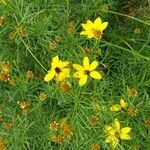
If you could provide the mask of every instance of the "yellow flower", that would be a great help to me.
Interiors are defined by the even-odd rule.
[[[85,57],[83,61],[83,66],[82,66],[78,64],[73,64],[73,66],[77,71],[74,75],[74,77],[79,78],[80,78],[79,83],[80,86],[82,86],[87,82],[88,76],[89,76],[95,79],[100,79],[102,78],[101,74],[97,71],[94,71],[94,69],[98,66],[98,62],[97,61],[93,61],[90,65],[89,60],[89,58],[87,57]]]
[[[61,144],[64,142],[64,137],[59,135],[55,135],[51,137],[53,138],[51,140],[54,142]]]
[[[5,20],[3,16],[0,16],[0,26],[2,26],[4,24]]]
[[[131,136],[129,134],[131,130],[131,128],[129,127],[125,127],[121,129],[119,121],[116,119],[115,120],[113,124],[113,126],[105,126],[105,131],[107,135],[107,137],[105,141],[105,143],[111,143],[114,149],[116,147],[119,142],[119,140],[130,140],[131,138]]]
[[[60,124],[55,121],[54,120],[51,124],[50,122],[50,129],[54,131],[54,130],[58,130],[59,127],[57,126]]]
[[[42,101],[46,100],[47,96],[47,94],[43,92],[41,92],[38,97],[40,101]]]
[[[0,66],[5,73],[9,73],[10,71],[10,62],[8,61],[4,62],[0,62]]]
[[[118,111],[123,110],[129,105],[123,100],[125,99],[121,99],[119,104],[117,104],[113,105],[110,109],[112,111]]]
[[[51,68],[48,72],[48,73],[44,78],[44,79],[46,82],[51,80],[55,77],[56,80],[61,81],[62,81],[68,77],[69,77],[69,69],[65,67],[70,63],[68,62],[64,62],[58,59],[60,58],[57,56],[52,59]]]
[[[86,24],[82,24],[82,26],[85,31],[83,31],[79,34],[82,35],[84,35],[91,39],[92,38],[100,39],[101,38],[103,34],[103,30],[108,26],[108,22],[103,22],[103,24],[100,17],[99,17],[93,22],[92,23],[89,19]]]
[[[1,71],[0,74],[0,80],[5,82],[10,81],[10,78],[9,75],[10,77],[9,73],[7,73],[3,71]]]

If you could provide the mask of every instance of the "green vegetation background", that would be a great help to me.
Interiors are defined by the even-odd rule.
[[[0,125],[0,134],[6,138],[8,142],[6,147],[10,150],[53,150],[58,149],[71,150],[89,150],[92,143],[99,143],[102,149],[112,149],[104,143],[105,138],[105,134],[103,130],[104,125],[109,124],[117,117],[124,126],[129,125],[132,129],[132,140],[120,143],[119,149],[124,150],[133,150],[134,146],[139,145],[142,150],[150,150],[150,130],[145,127],[144,122],[147,118],[150,118],[150,45],[150,3],[146,0],[134,0],[130,1],[126,0],[59,0],[10,0],[7,6],[0,4],[0,15],[4,17],[6,21],[4,25],[0,27],[0,60],[5,61],[9,60],[11,64],[11,77],[17,80],[15,87],[5,82],[0,82],[0,104],[4,111],[2,113],[4,120]],[[83,51],[84,48],[89,48],[90,52],[89,56],[91,61],[96,59],[109,67],[105,68],[101,65],[98,70],[102,70],[105,74],[102,80],[98,81],[89,81],[86,86],[79,88],[77,81],[70,79],[72,86],[71,90],[67,93],[58,90],[54,81],[47,83],[42,80],[50,67],[50,61],[54,56],[59,55],[63,60],[67,60],[73,63],[81,63],[84,56]],[[100,42],[95,46],[95,40],[89,40],[78,34],[82,31],[81,23],[85,23],[88,19],[93,20],[99,16],[104,21],[108,21],[109,25],[104,34]],[[51,133],[49,127],[50,121],[59,120],[63,118],[67,118],[73,130],[73,136],[62,144],[57,144],[51,141]],[[120,98],[124,98],[130,105],[139,109],[137,116],[132,117],[126,113],[113,113],[109,111],[109,108],[120,100]],[[16,101],[28,100],[31,104],[29,113],[26,117],[20,113],[20,109]],[[15,40],[10,40],[10,33],[14,31],[19,26],[24,26],[27,32],[27,37],[22,37],[18,33]],[[49,43],[54,42],[56,34],[63,38],[54,51],[49,48]],[[92,126],[89,120],[92,115],[97,115],[101,123],[97,126]],[[128,89],[135,88],[138,92],[138,96],[134,98],[128,97]],[[25,74],[28,70],[32,70],[39,77],[34,79],[28,79]],[[37,98],[40,92],[45,92],[48,97],[43,103]],[[4,123],[13,123],[13,130],[7,131],[4,127]],[[71,21],[74,24],[72,33],[66,32]],[[100,110],[94,107],[93,103],[99,104]],[[104,10],[104,4],[107,4],[109,10]],[[135,32],[136,27],[140,29],[140,33]]]

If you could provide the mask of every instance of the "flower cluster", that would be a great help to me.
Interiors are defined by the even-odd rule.
[[[85,84],[87,81],[88,77],[90,77],[96,79],[100,79],[102,78],[102,74],[101,76],[100,72],[96,71],[95,70],[98,65],[98,61],[93,61],[90,65],[89,60],[89,58],[87,57],[86,56],[83,60],[83,66],[79,64],[73,64],[73,67],[78,71],[74,73],[73,77],[78,78],[79,78],[79,85],[81,86],[85,85]],[[56,56],[52,59],[51,68],[50,70],[49,70],[47,75],[46,75],[44,79],[45,81],[49,81],[53,79],[54,77],[57,81],[61,81],[65,80],[65,79],[70,77],[70,68],[68,67],[69,63],[68,61],[63,61],[59,60],[59,58],[60,57]]]
[[[77,70],[72,77],[80,79],[79,80],[79,85],[82,86],[86,84],[87,80],[89,77],[100,80],[102,77],[101,73],[94,70],[96,69],[98,65],[98,61],[93,61],[90,65],[89,59],[88,57],[84,57],[83,62],[83,66],[79,64],[73,64],[73,68]],[[52,60],[51,64],[51,68],[48,72],[44,79],[46,82],[52,80],[54,77],[56,81],[62,81],[70,77],[70,71],[69,64],[71,64],[67,61],[64,61],[60,60],[58,56],[55,56]],[[93,38],[97,39],[101,39],[101,38],[103,34],[103,30],[108,26],[108,22],[102,22],[99,16],[94,22],[88,20],[86,24],[82,24],[82,26],[84,30],[79,34],[87,36],[89,39]],[[55,49],[57,47],[50,45],[51,49]],[[67,28],[69,28],[69,34],[70,32],[70,28],[73,29],[72,25],[71,25]]]
[[[50,122],[50,129],[52,132],[52,136],[51,140],[54,142],[61,144],[63,143],[65,139],[70,138],[72,137],[70,136],[73,136],[72,128],[71,127],[66,120],[67,119],[64,119],[59,123],[55,121],[54,120],[51,124]]]

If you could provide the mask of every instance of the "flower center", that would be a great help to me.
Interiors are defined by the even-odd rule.
[[[61,71],[61,69],[57,67],[56,66],[55,71],[58,75]]]
[[[102,36],[102,32],[99,30],[93,29],[92,31],[94,35],[96,38],[100,38]]]
[[[85,69],[84,74],[89,75],[90,73],[90,71],[88,70],[86,70]]]
[[[119,132],[115,132],[115,137],[119,139],[120,137],[120,136]]]

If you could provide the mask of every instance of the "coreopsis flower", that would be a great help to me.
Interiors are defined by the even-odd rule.
[[[135,34],[141,34],[141,29],[139,28],[135,28],[134,31]]]
[[[30,102],[26,101],[18,101],[17,103],[20,107],[22,110],[23,110],[30,106],[31,105]]]
[[[41,92],[38,97],[40,100],[41,101],[42,101],[46,100],[47,96],[47,94],[43,92]]]
[[[92,116],[90,119],[90,123],[93,125],[97,125],[99,122],[99,118],[96,116]]]
[[[70,126],[66,121],[62,121],[60,125],[60,129],[62,132],[64,136],[65,137],[70,138],[73,134],[72,130]]]
[[[4,125],[4,128],[7,130],[11,130],[13,128],[13,124],[12,123],[8,123]]]
[[[129,127],[125,127],[121,129],[119,121],[116,119],[115,120],[112,126],[105,126],[105,130],[107,137],[105,141],[105,143],[111,143],[114,149],[116,147],[120,140],[130,140],[131,138],[130,134],[131,128]]]
[[[128,96],[132,97],[136,97],[137,95],[137,90],[134,88],[130,89],[128,92]]]
[[[11,79],[10,78],[9,83],[14,86],[15,84],[16,86],[16,80],[15,79]]]
[[[77,71],[74,75],[75,78],[79,78],[80,79],[79,81],[79,85],[82,86],[86,83],[89,76],[95,79],[100,79],[102,78],[101,74],[97,71],[95,71],[95,69],[98,65],[98,62],[97,61],[93,61],[90,65],[89,60],[88,56],[87,58],[86,56],[83,60],[83,66],[82,66],[78,64],[73,64],[73,66]]]
[[[51,140],[54,142],[61,144],[64,142],[64,137],[59,135],[56,136],[55,134],[54,137],[53,135]]]
[[[71,89],[71,84],[69,82],[65,81],[61,82],[60,82],[58,86],[59,90],[63,91],[64,92],[69,92]]]
[[[92,23],[89,19],[86,24],[82,24],[82,26],[84,30],[84,31],[81,32],[80,35],[84,35],[88,37],[90,39],[92,38],[101,39],[101,38],[103,34],[103,29],[104,31],[107,26],[108,26],[108,22],[103,22],[103,24],[100,17],[99,17],[93,22]]]
[[[131,106],[128,110],[129,115],[133,117],[135,117],[136,116],[138,112],[138,108],[132,107]]]
[[[48,72],[48,73],[44,78],[45,81],[47,82],[53,79],[54,78],[58,81],[62,81],[68,77],[69,77],[69,68],[67,68],[67,65],[70,63],[66,61],[67,62],[60,61],[58,56],[56,56],[52,59],[51,68]]]
[[[108,4],[104,4],[103,6],[102,4],[101,11],[102,11],[106,13],[107,13],[109,9]]]
[[[3,25],[5,21],[3,16],[0,16],[0,26],[2,26]]]
[[[6,150],[6,147],[7,141],[1,134],[0,136],[0,150]]]
[[[57,48],[57,47],[56,43],[52,42],[54,43],[49,43],[49,49],[53,50]]]
[[[10,76],[9,73],[2,71],[0,73],[0,80],[6,82],[10,80]]]
[[[119,104],[117,104],[113,105],[110,109],[112,111],[118,111],[123,110],[129,105],[123,100],[125,99],[121,99]]]
[[[0,66],[5,73],[9,73],[10,71],[10,62],[8,61],[4,62],[0,62]]]
[[[34,75],[32,71],[28,70],[26,73],[26,77],[30,79],[34,77]]]
[[[55,121],[54,120],[51,124],[50,122],[50,129],[54,131],[58,130],[59,126],[58,128],[59,125],[60,124]]]
[[[144,122],[146,127],[149,128],[150,128],[150,119],[146,119],[145,122]]]
[[[56,36],[55,37],[55,41],[58,43],[60,43],[62,39],[62,37],[58,35]]]
[[[91,150],[100,150],[100,145],[96,143],[91,145]]]

